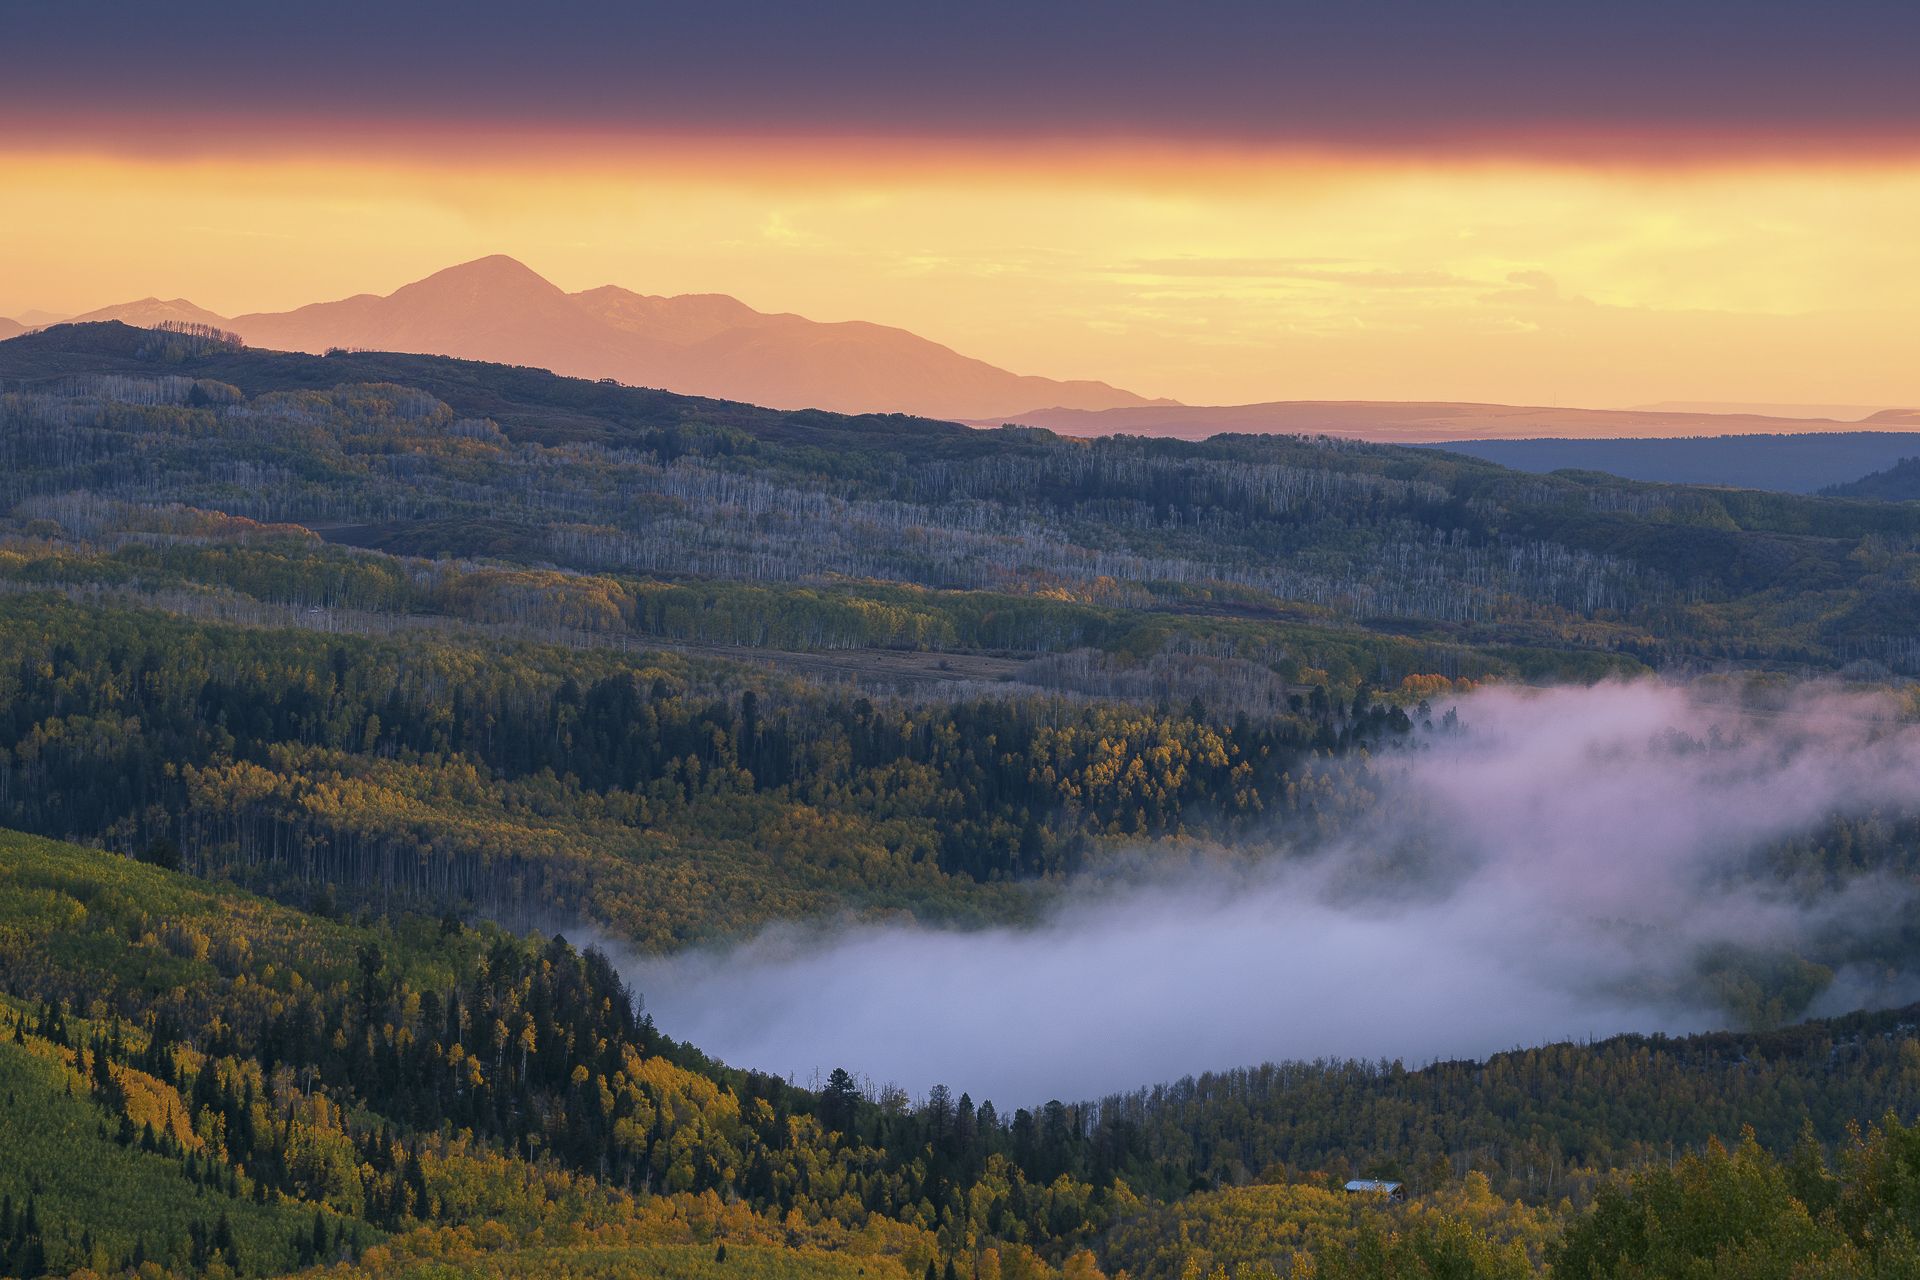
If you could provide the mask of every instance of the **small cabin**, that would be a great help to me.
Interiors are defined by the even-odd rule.
[[[1401,1201],[1405,1199],[1405,1192],[1402,1183],[1395,1181],[1364,1179],[1347,1181],[1343,1186],[1346,1193],[1359,1195],[1364,1194],[1379,1195],[1390,1201]]]

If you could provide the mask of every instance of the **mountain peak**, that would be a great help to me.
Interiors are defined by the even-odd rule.
[[[564,296],[564,292],[520,261],[507,255],[495,254],[445,268],[396,291],[395,297],[413,291],[439,290],[451,286],[475,290],[527,292]]]
[[[482,273],[500,275],[514,275],[540,277],[528,266],[512,256],[503,254],[492,254],[447,267],[433,274],[439,276],[473,273]]]
[[[1103,384],[1018,376],[901,329],[859,322],[817,323],[796,315],[763,313],[729,295],[714,293],[656,297],[610,286],[569,294],[513,257],[498,253],[451,266],[384,296],[365,295],[309,305],[292,312],[236,316],[230,326],[258,348],[322,351],[335,346],[439,354],[552,369],[556,372],[786,408],[810,407],[847,412],[909,412],[952,419],[1002,416],[1053,403],[1094,410],[1148,403],[1138,396]]]

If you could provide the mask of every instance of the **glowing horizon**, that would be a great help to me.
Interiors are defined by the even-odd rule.
[[[131,160],[109,156],[0,152],[0,181],[16,195],[0,217],[0,235],[37,251],[0,278],[0,315],[35,309],[73,314],[145,296],[183,297],[226,316],[391,289],[464,259],[507,252],[571,291],[612,283],[647,293],[727,292],[763,310],[894,324],[1017,372],[1093,378],[1198,404],[1280,399],[1453,399],[1608,406],[1663,400],[1758,400],[1897,404],[1920,397],[1899,356],[1920,304],[1906,287],[1920,259],[1904,228],[1920,224],[1920,164],[1823,165],[1817,183],[1791,164],[1643,169],[1504,163],[1440,166],[1280,157],[1259,168],[1186,157],[1161,169],[1113,160],[1041,172],[1038,165],[894,168],[833,152],[812,164],[748,165],[735,177],[704,153],[678,165],[668,149],[641,159],[415,163],[347,158]]]
[[[1356,16],[1256,6],[1173,28],[1148,7],[999,11],[930,17],[849,0],[835,18],[737,0],[716,14],[576,4],[538,41],[483,2],[463,24],[428,5],[401,14],[349,4],[324,29],[234,6],[228,23],[177,24],[134,4],[106,39],[50,8],[24,14],[0,60],[0,315],[82,312],[146,296],[180,297],[227,316],[392,289],[463,260],[504,252],[571,291],[612,283],[644,293],[726,292],[761,310],[896,325],[1015,372],[1088,379],[1197,404],[1290,399],[1441,399],[1611,407],[1665,400],[1920,404],[1908,335],[1920,322],[1920,103],[1891,68],[1920,17],[1897,6],[1864,6],[1847,21],[1729,5],[1622,5],[1601,18],[1470,3],[1459,19],[1387,0]]]

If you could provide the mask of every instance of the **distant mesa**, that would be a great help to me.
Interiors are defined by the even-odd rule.
[[[1841,422],[1860,422],[1884,407],[1875,405],[1704,401],[1664,401],[1628,407],[1636,411],[1696,414],[1700,413],[1806,419],[1828,419]]]
[[[1920,419],[1883,420],[1881,413],[1863,422],[1690,411],[1609,410],[1451,402],[1322,401],[1283,401],[1233,406],[1149,405],[1097,410],[1050,408],[1012,416],[1008,421],[1077,436],[1131,434],[1197,440],[1224,433],[1269,434],[1317,434],[1395,444],[1431,444],[1467,441],[1557,439],[1656,439],[1758,434],[1788,434],[1855,431],[1867,426],[1896,430],[1901,424],[1920,427]]]
[[[383,296],[366,294],[281,312],[222,317],[183,300],[146,299],[89,313],[78,320],[116,319],[145,328],[166,321],[208,324],[239,333],[251,346],[318,353],[337,347],[440,355],[546,368],[563,375],[597,378],[784,409],[817,408],[849,413],[896,412],[957,419],[1009,416],[1046,405],[1093,409],[1161,404],[1103,383],[1017,375],[898,328],[861,322],[821,323],[795,315],[762,313],[726,295],[649,296],[610,286],[569,294],[510,256],[496,255],[448,268]]]
[[[1807,494],[1820,492],[1859,496],[1886,496],[1886,492],[1845,489],[1848,483],[1880,472],[1920,452],[1919,420],[1905,425],[1882,423],[1879,429],[1817,430],[1668,438],[1585,438],[1495,439],[1445,442],[1432,447],[1473,456],[1513,469],[1536,473],[1566,470],[1601,472],[1632,479],[1672,484],[1707,485]],[[1839,424],[1858,428],[1873,424]],[[1818,424],[1799,422],[1801,429]]]

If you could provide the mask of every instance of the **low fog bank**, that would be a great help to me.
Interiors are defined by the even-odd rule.
[[[1835,693],[1801,693],[1758,712],[1708,701],[1695,691],[1648,682],[1540,692],[1485,691],[1458,702],[1459,729],[1420,735],[1417,748],[1376,758],[1371,767],[1380,802],[1364,828],[1309,852],[1252,862],[1208,858],[1134,878],[1074,884],[1039,928],[959,932],[906,925],[774,930],[742,946],[629,965],[659,1027],[731,1062],[808,1081],[835,1066],[918,1095],[937,1082],[1006,1107],[1097,1096],[1200,1072],[1280,1059],[1395,1058],[1414,1063],[1630,1030],[1706,1030],[1730,1019],[1701,976],[1701,957],[1718,947],[1795,949],[1810,939],[1885,928],[1911,901],[1910,886],[1863,878],[1832,892],[1795,897],[1744,872],[1758,846],[1806,831],[1834,812],[1859,812],[1920,801],[1920,730],[1893,724],[1882,703]],[[1813,1011],[1920,997],[1908,974],[1842,969]]]

